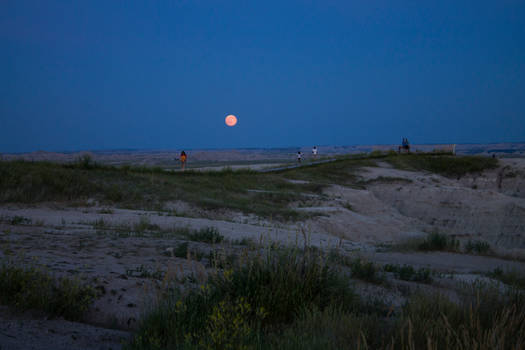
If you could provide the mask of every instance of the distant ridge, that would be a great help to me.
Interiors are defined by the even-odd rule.
[[[107,164],[117,165],[126,164],[135,164],[153,166],[173,166],[177,163],[180,149],[162,150],[123,148],[124,149],[81,151],[47,152],[42,150],[26,153],[0,153],[1,159],[8,160],[21,159],[31,161],[41,161],[72,162],[80,156],[89,153],[95,161]],[[188,163],[201,162],[258,162],[295,161],[297,150],[303,152],[306,157],[310,155],[312,146],[297,147],[221,149],[185,149],[189,157]],[[512,143],[471,144],[456,144],[456,154],[461,155],[480,155],[504,157],[525,157],[525,143]],[[381,145],[357,145],[341,146],[317,145],[320,156],[329,155],[366,153],[378,150],[382,151],[397,150],[398,144]],[[413,151],[430,152],[436,150],[451,150],[451,144],[411,144]]]

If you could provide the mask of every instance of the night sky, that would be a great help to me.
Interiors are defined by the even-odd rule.
[[[0,152],[97,150],[126,148],[147,149],[270,147],[399,143],[404,135],[413,143],[475,143],[525,141],[525,1],[176,1],[4,1],[0,2]],[[223,120],[227,114],[235,114],[240,122],[234,127],[227,127]]]

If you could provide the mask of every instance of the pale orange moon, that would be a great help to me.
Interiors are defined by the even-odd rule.
[[[237,120],[236,116],[232,115],[228,115],[227,117],[226,115],[225,121],[226,125],[230,126],[231,127],[236,125],[237,121]]]

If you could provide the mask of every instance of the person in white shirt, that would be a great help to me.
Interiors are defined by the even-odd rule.
[[[312,149],[312,154],[314,159],[317,158],[318,150],[316,146],[315,145]]]
[[[301,151],[298,151],[297,154],[297,159],[298,163],[301,163],[302,155]]]

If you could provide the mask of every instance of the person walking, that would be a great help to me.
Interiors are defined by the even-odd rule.
[[[183,150],[180,155],[181,168],[183,172],[185,169],[186,162],[187,160],[187,156],[184,150]]]
[[[314,159],[316,159],[317,158],[318,150],[316,146],[315,145],[312,149],[312,154]]]
[[[297,159],[298,163],[301,163],[302,155],[301,151],[298,151],[297,154]]]

